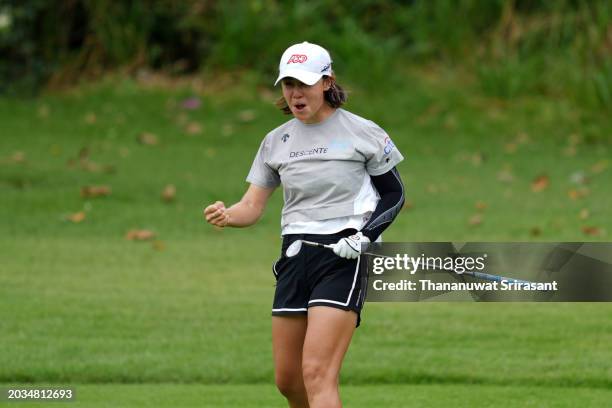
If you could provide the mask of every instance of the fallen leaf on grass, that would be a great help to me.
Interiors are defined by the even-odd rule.
[[[72,222],[75,223],[79,223],[85,220],[86,216],[86,213],[83,211],[81,211],[76,213],[68,215],[66,218],[67,220]]]
[[[275,102],[278,97],[277,93],[273,91],[266,87],[262,87],[258,88],[258,94],[260,98],[261,101],[266,102],[272,103]]]
[[[256,117],[255,111],[251,110],[244,110],[239,113],[238,118],[239,116],[240,121],[245,122],[245,123],[253,121]]]
[[[471,226],[476,226],[481,224],[483,220],[483,218],[481,214],[475,214],[468,220],[468,224]]]
[[[166,202],[171,202],[175,199],[176,193],[176,187],[172,184],[168,184],[170,185],[166,185],[162,192],[161,199]]]
[[[508,168],[504,168],[497,173],[497,180],[501,182],[508,183],[510,183],[514,181],[514,176],[510,169]]]
[[[156,135],[148,132],[144,132],[139,135],[137,140],[140,144],[147,145],[156,145],[159,143],[158,138]]]
[[[548,188],[550,183],[550,178],[545,174],[544,174],[537,176],[532,182],[531,187],[532,191],[537,193],[542,191]]]
[[[83,160],[80,164],[81,168],[86,171],[94,173],[101,173],[99,172],[108,173],[113,173],[116,171],[115,166],[111,165],[101,165],[92,161],[88,160]]]
[[[441,106],[439,105],[434,103],[434,104],[429,105],[426,110],[422,113],[421,113],[417,119],[417,123],[420,125],[426,124],[428,122],[432,119],[436,118],[442,110]]]
[[[606,170],[609,164],[610,163],[606,160],[601,160],[593,165],[592,167],[591,165],[591,172],[594,174],[599,174]]]
[[[165,244],[164,242],[159,240],[155,240],[152,244],[153,249],[157,251],[161,251],[165,250]]]
[[[85,186],[81,188],[81,197],[86,198],[93,198],[107,196],[111,194],[111,188],[108,186]]]
[[[195,122],[192,122],[188,123],[185,129],[185,132],[190,135],[194,135],[202,133],[202,127],[199,123]]]
[[[602,233],[601,229],[595,226],[584,226],[582,227],[582,231],[585,235],[594,236],[600,236]]]
[[[524,145],[529,143],[530,141],[528,134],[524,132],[519,132],[515,137],[513,141],[508,142],[504,145],[504,149],[506,153],[511,154],[513,154],[518,150],[519,146]]]
[[[535,237],[540,236],[542,232],[542,230],[538,227],[534,227],[529,230],[529,232],[530,236]]]
[[[149,230],[140,230],[134,229],[128,231],[125,236],[126,241],[127,240],[136,241],[145,241],[152,240],[156,235],[155,233]]]
[[[529,135],[525,132],[519,132],[516,137],[516,143],[520,145],[526,144],[530,142],[530,140]]]
[[[89,158],[90,152],[88,147],[84,147],[79,150],[78,158],[72,158],[67,161],[67,165],[73,168],[77,166],[81,169],[88,172],[97,173],[114,173],[116,169],[114,165],[103,165],[90,160]]]
[[[485,161],[485,157],[483,153],[479,152],[477,152],[473,154],[471,158],[471,162],[473,166],[478,167]]]
[[[495,120],[499,120],[505,117],[502,111],[499,106],[489,105],[487,109],[487,114],[490,119]]]
[[[571,146],[576,146],[582,143],[583,142],[583,138],[580,134],[572,133],[574,134],[570,134],[568,138],[568,144]]]
[[[572,157],[576,155],[577,151],[576,147],[574,146],[568,146],[563,150],[563,154],[568,157]]]
[[[10,160],[11,162],[16,163],[18,164],[23,163],[26,161],[26,157],[24,152],[20,151],[16,151],[11,155]]]
[[[78,157],[80,160],[87,159],[89,158],[90,152],[89,148],[85,146],[80,149],[79,148]]]
[[[455,116],[455,115],[448,113],[445,117],[442,124],[444,128],[448,130],[452,130],[456,129],[457,125],[457,120]]]
[[[479,211],[484,211],[488,206],[485,202],[481,201],[477,201],[475,204],[475,208]]]
[[[517,148],[517,144],[512,142],[510,143],[506,143],[504,147],[505,152],[509,154],[512,154],[516,152]]]
[[[576,190],[577,189],[570,189],[568,192],[568,197],[573,200],[577,200],[585,197],[589,195],[590,191],[587,187]]]
[[[401,209],[401,211],[407,211],[413,209],[414,205],[412,201],[408,200],[405,200],[403,205]]]
[[[95,113],[90,112],[85,115],[84,120],[85,123],[91,125],[96,123],[97,119],[97,117]]]
[[[120,157],[125,158],[129,157],[131,152],[130,151],[129,149],[125,147],[121,147],[119,150],[119,153]]]
[[[588,219],[590,215],[590,211],[586,208],[583,208],[580,212],[579,214],[579,218],[582,220],[584,220]]]

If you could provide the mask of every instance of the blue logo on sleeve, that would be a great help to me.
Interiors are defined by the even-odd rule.
[[[389,137],[385,137],[385,141],[384,154],[387,155],[393,150],[395,146]]]

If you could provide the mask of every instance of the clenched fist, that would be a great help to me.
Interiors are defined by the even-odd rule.
[[[205,218],[207,222],[215,226],[223,228],[228,225],[230,217],[228,212],[223,202],[218,201],[213,204],[206,207],[203,213]]]

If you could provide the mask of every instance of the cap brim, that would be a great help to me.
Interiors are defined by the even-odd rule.
[[[313,73],[307,71],[299,70],[285,70],[280,73],[274,85],[275,86],[284,78],[291,77],[296,79],[302,82],[307,85],[313,85],[322,78],[323,74],[319,74]]]

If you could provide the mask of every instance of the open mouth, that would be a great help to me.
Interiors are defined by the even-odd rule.
[[[306,106],[305,104],[295,104],[294,106],[295,110],[299,112],[303,110]]]

